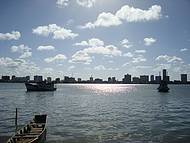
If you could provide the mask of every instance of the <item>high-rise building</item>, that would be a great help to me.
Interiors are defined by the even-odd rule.
[[[167,73],[166,69],[163,69],[163,80],[166,81],[167,81]]]
[[[93,77],[91,75],[90,80],[90,82],[93,82]]]
[[[161,76],[156,76],[155,79],[155,83],[160,83],[161,79]]]
[[[130,84],[131,82],[131,75],[129,74],[125,75],[124,74],[123,83],[126,84]]]
[[[141,83],[140,82],[140,78],[138,77],[133,77],[132,79],[132,83],[137,84]]]
[[[187,83],[187,74],[181,74],[181,83]]]
[[[152,84],[153,82],[154,84],[154,75],[151,75],[150,79],[152,80],[150,80]]]
[[[149,81],[149,76],[147,75],[141,75],[140,78],[140,83],[143,84],[147,84]]]
[[[9,81],[10,80],[10,76],[2,76],[2,80],[5,81]]]
[[[111,83],[112,81],[111,77],[108,77],[108,83]]]
[[[116,83],[116,77],[112,77],[112,83]]]

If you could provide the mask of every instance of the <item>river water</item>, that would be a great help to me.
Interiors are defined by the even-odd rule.
[[[69,143],[190,143],[190,85],[170,85],[171,92],[167,93],[159,93],[156,89],[158,85],[146,85],[98,84],[63,84],[57,85],[57,91],[53,92],[26,92],[24,84],[12,83],[0,83],[0,136],[10,136],[14,133],[15,125],[14,127],[15,108],[18,108],[18,124],[21,126],[27,123],[32,119],[34,114],[45,113],[48,115],[47,126],[47,143],[60,143],[64,142]]]

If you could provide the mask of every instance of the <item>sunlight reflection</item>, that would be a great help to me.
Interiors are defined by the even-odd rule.
[[[82,88],[90,90],[93,92],[102,94],[107,93],[113,93],[111,94],[118,93],[123,93],[130,92],[136,89],[135,85],[127,85],[111,84],[85,84],[87,85],[82,85]],[[108,95],[110,94],[105,94]]]

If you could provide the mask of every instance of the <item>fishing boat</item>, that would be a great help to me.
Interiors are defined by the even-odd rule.
[[[17,131],[14,136],[13,136],[6,142],[9,143],[44,143],[46,139],[46,120],[47,116],[46,114],[44,115],[35,115],[33,120],[23,128]]]
[[[25,84],[27,91],[54,91],[57,89],[54,87],[54,83],[52,82],[48,83],[44,82],[30,83],[26,82]]]
[[[169,92],[169,88],[167,82],[163,80],[160,82],[159,88],[158,86],[158,91],[161,92]]]

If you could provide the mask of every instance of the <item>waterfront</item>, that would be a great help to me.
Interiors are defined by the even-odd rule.
[[[171,92],[167,93],[161,93],[157,92],[157,85],[136,85],[114,84],[63,84],[57,85],[57,91],[53,92],[37,92],[27,93],[24,84],[10,83],[0,83],[0,136],[9,136],[13,134],[14,130],[14,111],[17,106],[19,113],[19,124],[25,124],[32,118],[35,113],[48,113],[47,136],[47,143],[58,142],[72,142],[91,143],[104,142],[108,143],[113,142],[134,142],[132,143],[147,142],[155,143],[159,142],[168,143],[177,143],[181,142],[185,143],[189,142],[190,138],[189,132],[190,132],[190,85],[170,85]]]

